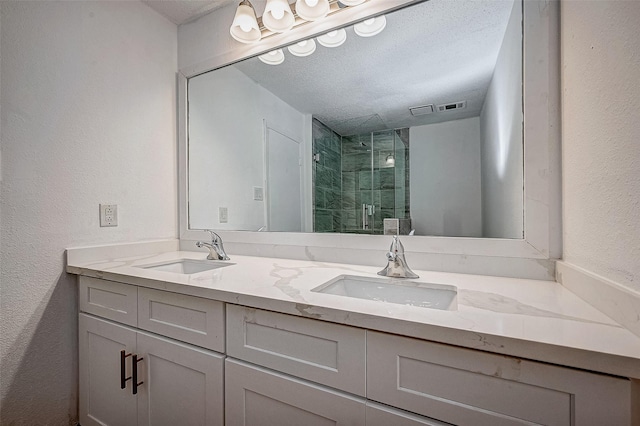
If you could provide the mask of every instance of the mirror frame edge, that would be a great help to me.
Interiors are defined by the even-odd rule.
[[[402,239],[407,252],[431,255],[436,259],[442,259],[442,255],[454,257],[454,263],[464,266],[468,257],[493,261],[497,258],[528,261],[533,269],[547,269],[541,274],[548,279],[555,279],[555,260],[562,256],[561,201],[560,86],[560,73],[559,0],[523,0],[523,41],[524,177],[523,206],[524,239],[512,239],[417,236]],[[202,231],[188,229],[187,83],[190,77],[218,68],[310,35],[308,30],[270,39],[260,46],[242,47],[193,66],[181,69],[178,73],[178,167],[179,239],[190,242],[202,238]],[[235,231],[219,231],[226,243],[245,245],[294,246],[359,250],[384,250],[389,242],[389,236],[377,235]],[[390,11],[419,2],[415,0],[393,0],[392,6],[366,10],[367,14],[360,13],[340,17],[341,21],[333,20],[313,33],[327,31],[327,25],[333,27],[344,26],[372,15]],[[528,140],[543,141],[535,144],[526,144]],[[512,270],[504,275],[517,276]]]

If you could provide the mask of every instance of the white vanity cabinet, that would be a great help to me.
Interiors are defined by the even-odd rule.
[[[313,319],[88,277],[80,277],[80,424],[85,425],[147,425],[308,426],[339,425],[362,426],[529,425],[567,426],[634,425],[640,420],[638,390],[631,380],[553,365]]]
[[[95,316],[91,312],[118,319],[140,317],[141,326],[148,328],[161,327],[166,332],[187,341],[195,339],[202,346],[224,347],[224,305],[219,302],[155,290],[144,289],[124,284],[81,277],[80,284],[79,351],[80,425],[147,425],[152,426],[193,425],[222,426],[224,422],[224,355],[202,347],[147,332],[136,327],[138,320],[131,326]]]
[[[632,425],[633,400],[631,385],[629,380],[525,360],[404,337],[369,331],[367,335],[367,398],[457,425],[489,426],[537,424],[551,426]]]

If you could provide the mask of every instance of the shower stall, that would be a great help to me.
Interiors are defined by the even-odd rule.
[[[409,129],[392,129],[347,136],[340,136],[319,121],[313,120],[313,145],[314,161],[313,166],[314,232],[331,232],[377,234],[384,234],[384,220],[389,218],[406,219],[410,218],[409,181]]]

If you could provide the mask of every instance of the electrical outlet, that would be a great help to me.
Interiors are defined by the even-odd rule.
[[[227,207],[219,207],[219,223],[228,223],[228,211]]]
[[[100,227],[113,227],[118,226],[117,213],[117,204],[100,204]]]

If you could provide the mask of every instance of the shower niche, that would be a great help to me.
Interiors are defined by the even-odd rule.
[[[314,232],[330,232],[372,234],[385,234],[385,219],[398,219],[398,221],[386,221],[387,233],[396,233],[395,229],[400,225],[400,233],[408,233],[410,228],[409,169],[409,129],[390,129],[345,136],[340,135],[314,118],[312,127],[313,149],[313,214]]]

